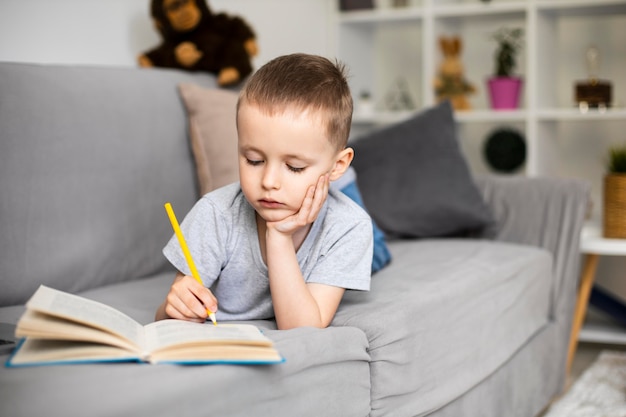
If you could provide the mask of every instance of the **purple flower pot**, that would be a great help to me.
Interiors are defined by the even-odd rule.
[[[491,78],[487,80],[490,96],[492,109],[498,110],[513,109],[517,109],[519,105],[519,98],[523,79],[515,77],[513,78],[505,77],[498,77],[494,78]]]

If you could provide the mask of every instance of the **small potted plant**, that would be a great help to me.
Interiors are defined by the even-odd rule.
[[[604,178],[604,216],[603,233],[605,238],[626,238],[626,145],[610,147],[607,162],[607,172]]]
[[[522,78],[514,75],[514,71],[517,64],[517,55],[521,47],[523,35],[523,29],[519,28],[508,28],[504,27],[493,33],[491,37],[497,42],[498,46],[495,53],[495,67],[494,76],[488,79],[488,86],[490,94],[492,108],[497,110],[502,109],[516,109],[519,104],[519,97],[521,90],[522,82]]]

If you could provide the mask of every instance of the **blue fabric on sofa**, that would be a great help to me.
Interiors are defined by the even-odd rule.
[[[372,220],[374,241],[372,267],[372,273],[379,271],[391,261],[391,255],[387,246],[385,235],[379,228],[374,220]],[[364,209],[368,211],[363,202],[361,194],[358,187],[357,177],[354,168],[349,167],[342,177],[336,181],[331,183],[331,187],[338,189]]]
[[[387,246],[384,233],[379,228],[373,220],[373,229],[374,245],[372,265],[372,274],[380,270],[391,262],[391,255]],[[341,191],[362,207],[365,208],[356,181],[353,181],[341,189]]]

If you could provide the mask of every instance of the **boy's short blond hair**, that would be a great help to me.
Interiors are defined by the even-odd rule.
[[[280,114],[288,110],[300,112],[311,111],[325,124],[328,139],[339,151],[346,147],[350,131],[353,108],[352,96],[348,85],[345,66],[338,62],[334,63],[321,56],[297,53],[275,58],[264,65],[250,77],[241,91],[237,105],[237,109],[244,103],[253,105],[269,115]]]

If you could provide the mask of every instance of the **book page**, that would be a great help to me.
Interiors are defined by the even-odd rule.
[[[71,320],[27,309],[20,319],[19,324],[15,332],[17,337],[25,337],[39,339],[76,341],[110,345],[115,346],[134,352],[140,352],[142,349],[132,342],[123,337]]]
[[[200,345],[187,345],[183,347],[153,351],[147,360],[151,363],[203,364],[216,363],[243,364],[275,364],[284,362],[284,358],[271,346],[217,345],[212,345],[208,346]]]
[[[216,326],[209,323],[197,323],[171,319],[154,322],[145,326],[145,331],[146,345],[149,351],[178,345],[202,343],[204,345],[217,345],[221,344],[271,346],[272,342],[259,331],[255,326],[246,324],[220,324]]]
[[[129,352],[105,345],[95,345],[86,343],[71,341],[44,340],[36,339],[26,339],[15,354],[10,360],[9,366],[32,365],[91,362],[112,361],[139,361],[137,355]]]
[[[75,295],[53,289],[42,285],[26,304],[27,308],[39,312],[67,319],[112,333],[131,341],[138,346],[143,346],[143,327],[137,322],[123,313],[107,305]]]

